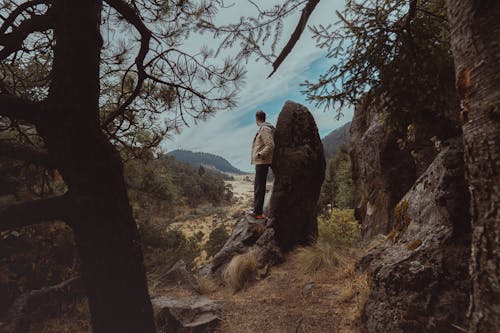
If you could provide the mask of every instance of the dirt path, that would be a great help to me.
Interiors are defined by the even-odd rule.
[[[355,274],[353,264],[335,271],[323,272],[312,274],[303,272],[301,264],[292,253],[282,265],[272,268],[269,276],[258,282],[235,294],[227,288],[213,292],[207,296],[223,301],[225,310],[222,322],[217,331],[226,333],[289,332],[360,332],[358,325],[359,319],[368,289],[366,276]]]

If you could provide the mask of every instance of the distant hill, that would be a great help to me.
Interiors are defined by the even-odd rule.
[[[202,165],[206,167],[213,168],[219,171],[224,172],[236,174],[245,174],[243,172],[232,165],[227,160],[220,156],[214,154],[201,152],[194,152],[187,150],[175,150],[168,153],[167,152],[167,156],[171,156],[175,157],[179,161],[184,162],[194,166],[198,166]]]
[[[352,122],[349,122],[339,128],[334,130],[322,139],[325,154],[325,158],[327,161],[332,158],[335,154],[339,146],[343,144],[347,146],[349,141],[349,129]]]

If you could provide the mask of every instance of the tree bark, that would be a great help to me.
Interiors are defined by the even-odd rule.
[[[54,0],[56,42],[51,86],[49,91],[47,115],[37,127],[46,142],[48,153],[62,175],[68,187],[68,195],[74,202],[67,221],[73,229],[81,263],[81,275],[88,296],[93,332],[155,332],[153,314],[148,292],[138,231],[133,217],[124,182],[122,162],[117,152],[101,131],[99,124],[99,66],[102,41],[99,29],[100,21],[101,2],[93,0],[70,1]]]
[[[495,332],[500,326],[500,288],[499,277],[500,259],[499,255],[500,231],[500,127],[500,2],[496,0],[447,0],[448,16],[451,27],[451,42],[455,65],[458,91],[461,98],[465,152],[466,171],[470,189],[473,236],[472,243],[472,254],[470,270],[472,285],[469,332]]]

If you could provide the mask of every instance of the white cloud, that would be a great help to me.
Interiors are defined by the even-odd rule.
[[[254,122],[237,126],[243,119],[252,119],[248,114],[253,114],[258,107],[266,103],[271,102],[280,105],[297,94],[299,85],[308,77],[314,79],[311,75],[313,63],[324,57],[325,51],[316,47],[309,31],[306,30],[292,52],[271,79],[266,79],[272,69],[271,64],[250,61],[247,65],[247,74],[245,84],[241,90],[237,109],[219,113],[205,121],[185,129],[163,145],[168,150],[174,150],[179,148],[213,153],[223,156],[237,167],[243,170],[251,170],[250,161],[250,151],[251,141],[256,130],[256,126]],[[309,24],[328,24],[337,19],[334,11],[340,9],[346,1],[321,1],[310,19]],[[311,108],[321,134],[334,129],[351,119],[352,112],[346,112],[346,116],[339,121],[335,120],[333,111],[325,112]],[[221,13],[224,17],[218,18],[216,22],[234,20],[238,17],[249,15],[254,8],[246,1],[240,1],[235,6]],[[283,46],[295,27],[300,13],[297,13],[286,20],[282,37],[278,45],[278,51]],[[206,40],[206,36],[195,36],[189,42],[189,47],[198,48]],[[272,110],[270,120],[275,123],[278,110]],[[269,7],[272,3],[268,1],[260,1]],[[217,45],[207,45],[212,48]]]

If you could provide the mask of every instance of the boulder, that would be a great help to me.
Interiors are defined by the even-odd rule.
[[[211,332],[220,321],[220,314],[222,307],[220,304],[203,296],[196,296],[181,298],[174,298],[165,296],[152,299],[157,325],[160,332],[171,333],[184,333],[197,332],[195,333]]]
[[[259,267],[264,267],[269,264],[272,265],[283,261],[282,254],[274,239],[274,230],[271,224],[272,220],[257,220],[248,216],[243,216],[236,224],[229,238],[226,242],[223,247],[214,257],[210,266],[210,272],[220,276],[224,267],[229,263],[234,256],[245,253],[251,250],[256,255],[256,259]],[[199,273],[203,275],[203,270]]]
[[[425,172],[396,206],[393,213],[394,228],[385,241],[371,250],[359,263],[359,268],[367,270],[372,277],[371,292],[365,306],[363,317],[368,332],[456,332],[456,327],[466,327],[463,322],[466,317],[469,289],[469,281],[468,270],[470,254],[469,195],[464,173],[463,152],[460,139],[450,140]]]
[[[305,106],[287,100],[279,115],[274,136],[275,146],[272,166],[274,177],[274,182],[271,200],[271,215],[275,220],[276,239],[282,250],[289,250],[297,246],[308,244],[317,237],[317,203],[325,173],[325,159],[322,144],[314,118]]]
[[[185,262],[182,260],[180,260],[170,268],[166,273],[162,275],[159,279],[158,287],[164,288],[165,287],[175,287],[179,286],[193,290],[199,293],[200,289],[198,282],[191,272],[187,270]]]
[[[234,228],[231,235],[221,250],[215,255],[211,264],[207,267],[203,267],[200,271],[200,275],[213,274],[220,277],[224,269],[235,255],[251,252],[257,263],[259,270],[267,272],[268,268],[283,261],[283,252],[291,249],[297,246],[306,244],[314,240],[317,235],[317,204],[325,170],[325,160],[322,145],[314,119],[307,109],[302,105],[291,102],[286,102],[279,116],[274,135],[275,147],[272,167],[273,171],[274,183],[270,190],[270,203],[266,203],[266,210],[271,217],[265,220],[257,220],[247,216],[240,218]]]

